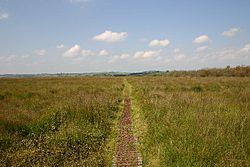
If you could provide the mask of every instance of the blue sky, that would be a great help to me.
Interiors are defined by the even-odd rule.
[[[90,0],[0,0],[0,73],[42,73],[120,71],[167,70],[197,69],[211,67],[220,67],[242,65],[250,65],[250,0],[188,0]]]

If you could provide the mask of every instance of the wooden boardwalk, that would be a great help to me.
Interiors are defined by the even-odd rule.
[[[130,99],[127,95],[124,100],[124,104],[123,111],[122,115],[119,121],[118,129],[118,133],[116,145],[116,149],[114,157],[114,162],[113,166],[116,167],[142,167],[142,159],[138,151],[137,151],[135,143],[136,143],[135,139],[132,133],[132,127],[131,108],[131,101]]]

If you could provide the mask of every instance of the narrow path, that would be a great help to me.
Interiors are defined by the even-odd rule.
[[[115,155],[114,164],[115,167],[140,167],[142,166],[142,162],[141,157],[138,151],[137,151],[135,143],[136,143],[135,139],[132,132],[132,127],[131,108],[131,101],[129,96],[129,92],[128,90],[126,94],[125,92],[124,103],[123,112],[121,117],[119,121],[118,130],[118,134],[117,138]]]

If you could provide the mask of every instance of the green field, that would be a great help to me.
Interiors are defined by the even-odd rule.
[[[135,122],[135,127],[140,133],[137,134],[140,142],[140,146],[145,166],[226,166],[250,166],[250,150],[250,78],[242,78],[222,77],[194,78],[180,77],[174,78],[168,77],[144,77],[142,78],[130,78],[129,81],[132,85],[134,108]]]
[[[95,166],[106,166],[111,164],[113,147],[108,143],[112,143],[112,128],[117,115],[122,98],[123,84],[122,79],[100,78],[35,78],[31,79],[0,79],[0,166]]]
[[[250,162],[250,77],[186,77],[154,76],[128,77],[120,77],[62,77],[40,78],[25,78],[19,79],[0,78],[0,166],[111,166],[116,137],[116,126],[121,110],[123,99],[123,92],[125,86],[131,90],[134,135],[138,140],[138,147],[142,155],[144,166],[249,166]]]

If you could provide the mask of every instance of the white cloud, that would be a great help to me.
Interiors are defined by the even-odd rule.
[[[104,49],[105,50],[101,50],[99,53],[100,56],[105,56],[109,55],[108,51]]]
[[[225,49],[223,50],[217,51],[209,53],[205,55],[203,55],[204,59],[206,60],[213,59],[218,61],[219,60],[223,60],[234,59],[240,56],[240,55],[237,49]]]
[[[162,59],[161,55],[160,57],[159,55],[158,58],[157,56],[155,60],[157,61],[161,61]]]
[[[34,53],[39,56],[45,56],[47,53],[47,51],[43,49],[41,50],[36,50]]]
[[[95,53],[90,50],[82,50],[81,52],[81,56],[87,57],[85,56],[90,56],[95,55],[93,54]]]
[[[232,28],[226,31],[222,32],[222,35],[228,37],[232,37],[236,35],[236,34],[241,30],[237,28]]]
[[[0,20],[8,19],[9,16],[8,13],[2,12],[0,10]]]
[[[202,59],[203,62],[206,62],[212,60],[217,61],[234,60],[241,60],[245,61],[250,58],[250,44],[246,44],[243,48],[227,48],[220,50],[215,51],[208,53],[195,57],[197,59]]]
[[[93,40],[100,41],[115,43],[113,42],[119,42],[125,40],[127,38],[128,34],[127,32],[113,32],[108,30],[100,34],[95,36],[94,38],[93,36]]]
[[[202,35],[198,37],[193,40],[193,43],[198,43],[196,44],[203,43],[209,41],[209,37],[206,35]]]
[[[26,59],[30,57],[30,55],[26,54],[27,55],[22,55],[21,57],[22,59]]]
[[[109,63],[113,63],[119,60],[124,60],[129,58],[130,56],[130,54],[124,53],[123,54],[114,56],[109,60]]]
[[[250,52],[250,43],[248,44],[247,44],[244,46],[245,47],[240,50],[242,52]]]
[[[169,45],[170,43],[170,41],[166,39],[164,40],[152,40],[149,44],[150,47],[165,47]]]
[[[196,48],[196,52],[202,52],[208,49],[208,46],[203,46]]]
[[[17,58],[17,56],[15,55],[8,55],[4,56],[0,56],[0,58],[1,62],[8,63],[10,63],[16,60]]]
[[[185,57],[186,59],[186,55],[183,53],[182,52],[179,48],[177,48],[173,50],[174,55],[173,59],[174,57],[174,60],[179,61],[184,59]]]
[[[85,61],[86,61],[85,57],[76,57],[72,58],[72,64],[80,64],[84,62]]]
[[[75,45],[66,51],[63,55],[63,57],[72,57],[70,58],[75,57],[79,55],[81,51],[81,47],[80,46],[76,44],[77,45]]]
[[[109,63],[113,63],[119,59],[119,56],[116,56],[112,57],[112,59],[107,62]]]
[[[137,52],[134,54],[134,58],[138,59],[143,58],[151,58],[159,56],[161,54],[161,50],[157,50],[159,51],[141,51]]]
[[[93,54],[95,53],[90,50],[85,50],[83,49],[82,51],[80,45],[76,45],[78,44],[75,45],[67,50],[62,56],[65,57],[74,58],[80,56],[87,57],[85,56],[90,56],[95,55]],[[77,58],[76,60],[78,60]]]
[[[59,49],[63,49],[65,46],[62,44],[59,45],[55,48]]]
[[[177,48],[173,50],[174,51],[172,52],[176,54],[181,52],[182,51],[178,48]]]
[[[186,58],[186,55],[182,53],[180,54],[178,54],[174,55],[174,59],[177,61],[184,60],[182,59]]]
[[[120,57],[120,59],[126,59],[130,57],[130,55],[126,53],[123,53]]]
[[[167,58],[167,60],[166,58],[164,62],[168,64],[169,63],[171,62],[171,59]]]

